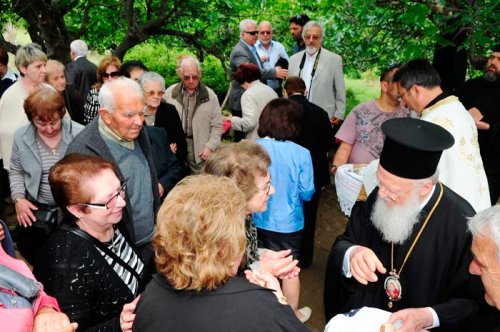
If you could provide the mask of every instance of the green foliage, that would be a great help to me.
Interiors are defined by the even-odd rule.
[[[155,71],[162,75],[165,79],[167,87],[179,81],[176,71],[177,60],[180,55],[187,54],[192,54],[189,50],[181,48],[170,48],[164,43],[154,41],[141,44],[128,51],[123,61],[132,60],[141,60],[151,71]],[[229,82],[225,75],[224,71],[219,60],[212,56],[208,56],[201,62],[202,72],[202,82],[213,90],[217,95],[222,96],[226,94],[229,84]]]
[[[347,78],[346,80],[346,116],[351,112],[353,108],[362,103],[379,97],[380,93],[380,86],[378,80],[368,79],[351,79]],[[366,77],[366,74],[362,75]]]

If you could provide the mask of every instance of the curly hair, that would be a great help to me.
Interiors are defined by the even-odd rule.
[[[152,241],[155,254],[155,261],[158,272],[164,276],[173,288],[180,290],[214,290],[227,281],[231,275],[230,271],[235,262],[243,256],[246,245],[246,241],[244,225],[246,200],[243,194],[230,179],[211,175],[199,175],[188,177],[179,182],[167,196],[159,211],[157,219],[157,229]]]
[[[258,191],[255,182],[256,176],[266,176],[271,163],[270,157],[262,146],[254,142],[244,140],[240,142],[220,146],[213,152],[205,163],[204,172],[212,175],[229,177],[234,180],[239,189],[245,194],[247,201]]]

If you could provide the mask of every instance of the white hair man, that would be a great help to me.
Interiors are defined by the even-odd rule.
[[[419,331],[436,327],[453,331],[470,331],[467,325],[475,315],[476,301],[472,299],[480,290],[481,286],[477,278],[468,273],[468,267],[473,258],[470,249],[472,237],[467,230],[467,216],[472,216],[474,211],[470,204],[437,180],[436,170],[443,151],[454,144],[453,136],[440,126],[429,122],[411,118],[388,119],[381,127],[386,136],[377,174],[379,184],[361,208],[350,219],[344,234],[338,237],[330,254],[325,282],[325,314],[328,319],[337,314],[365,306],[388,310],[392,313],[389,323],[402,323],[401,331]]]
[[[474,258],[470,265],[469,269],[470,273],[480,276],[485,290],[485,298],[486,302],[500,310],[500,206],[493,206],[476,214],[474,217],[469,220],[469,229],[473,235],[472,250]]]
[[[257,52],[255,45],[257,41],[259,32],[257,28],[257,21],[246,19],[241,21],[239,25],[240,39],[236,45],[232,49],[230,56],[231,84],[231,89],[229,97],[229,107],[232,112],[232,115],[242,117],[241,98],[244,90],[234,78],[234,75],[236,71],[242,63],[251,63],[259,66],[261,73],[261,79],[264,81],[270,79],[282,79],[286,77],[288,73],[287,69],[277,67],[265,68]],[[235,132],[235,141],[239,141],[243,136],[243,132]]]
[[[69,145],[66,154],[77,153],[99,156],[117,165],[119,170],[118,175],[121,182],[127,182],[126,208],[124,210],[123,221],[131,239],[135,242],[140,254],[146,262],[153,256],[151,241],[154,231],[155,217],[160,205],[159,186],[153,160],[149,138],[143,126],[144,120],[144,105],[143,92],[138,83],[128,78],[121,77],[115,80],[110,80],[103,85],[99,93],[99,116],[93,119]]]
[[[322,47],[325,35],[324,27],[316,21],[310,21],[304,25],[302,32],[302,36],[306,46],[306,49],[293,55],[290,60],[289,71],[289,76],[298,76],[302,78],[306,84],[308,95],[308,100],[324,109],[328,114],[332,124],[339,125],[344,118],[346,92],[343,74],[342,59],[340,55],[333,53]]]
[[[201,83],[202,71],[199,61],[194,56],[186,56],[181,61],[179,67],[179,74],[182,82],[173,85],[168,88],[165,93],[165,98],[167,102],[174,105],[179,114],[187,143],[187,163],[191,172],[196,174],[201,172],[205,162],[213,151],[219,146],[222,133],[222,119],[219,102],[217,96],[212,89]]]
[[[68,84],[72,84],[77,90],[82,98],[86,98],[90,89],[97,81],[97,66],[91,62],[86,58],[88,51],[88,45],[82,40],[73,40],[70,45],[70,56],[72,61],[66,65],[65,72],[66,79]]]

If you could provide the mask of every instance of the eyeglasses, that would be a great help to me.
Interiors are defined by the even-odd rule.
[[[254,31],[244,31],[244,33],[247,33],[253,36],[257,35],[257,34],[260,32],[256,30]]]
[[[307,34],[305,36],[305,40],[319,40],[321,37],[317,35],[313,35]]]
[[[397,97],[397,101],[400,102],[401,102],[401,101],[406,94],[412,89],[413,85],[411,86],[402,94]]]
[[[183,75],[183,80],[187,80],[188,81],[190,80],[195,81],[199,79],[201,77],[198,75],[189,75],[185,74],[187,75]]]
[[[380,185],[382,184],[378,183],[379,188],[379,192],[381,190],[387,194],[386,196],[393,202],[395,203],[396,201],[409,193],[413,190],[419,186],[417,185],[413,186],[408,190],[398,195],[394,196],[392,196],[390,191],[385,188],[387,187]]]
[[[259,34],[264,35],[271,35],[272,33],[272,31],[259,31]]]
[[[109,199],[106,203],[80,203],[79,205],[87,206],[87,207],[106,210],[111,209],[115,206],[119,196],[123,199],[125,199],[127,184],[128,183],[124,182],[121,187],[117,194],[116,194]]]
[[[259,192],[265,192],[266,196],[269,196],[270,190],[272,185],[272,181],[271,177],[270,177],[268,182],[266,183],[264,187],[259,189]]]
[[[154,91],[152,90],[150,91],[144,91],[144,93],[145,95],[150,97],[154,97],[155,95],[159,97],[163,96],[163,95],[165,92],[165,90]]]
[[[106,72],[101,74],[102,78],[104,79],[115,78],[119,76],[120,76],[120,72],[118,71],[114,71],[110,73],[106,73]]]

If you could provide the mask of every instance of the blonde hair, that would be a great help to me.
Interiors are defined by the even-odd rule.
[[[152,241],[155,254],[155,261],[158,272],[164,276],[173,288],[180,290],[192,290],[199,291],[203,289],[212,290],[217,288],[229,279],[231,268],[237,260],[241,258],[246,247],[246,241],[244,225],[246,200],[243,194],[230,179],[208,175],[198,175],[185,178],[169,193],[159,211],[157,219],[157,229]]]

